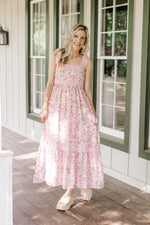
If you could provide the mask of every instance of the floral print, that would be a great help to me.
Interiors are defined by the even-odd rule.
[[[56,58],[56,64],[57,64],[53,89],[51,94],[48,106],[48,118],[44,124],[38,153],[37,160],[33,182],[41,182],[45,181],[48,185],[55,186],[62,185],[63,188],[74,188],[75,185],[81,188],[102,188],[104,185],[103,169],[101,157],[99,135],[97,124],[94,124],[95,118],[87,96],[83,88],[85,73],[84,67],[86,66],[88,57],[84,54],[80,65],[72,65],[66,64],[63,66],[59,65],[59,61],[61,56],[59,53]]]

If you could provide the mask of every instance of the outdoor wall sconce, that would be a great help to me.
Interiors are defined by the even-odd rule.
[[[0,45],[8,45],[8,32],[2,29],[2,27],[0,24]]]

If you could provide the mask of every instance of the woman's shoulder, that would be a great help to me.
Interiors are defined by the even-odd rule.
[[[86,67],[88,66],[92,66],[92,61],[90,57],[85,53],[83,55],[84,58],[83,61]]]

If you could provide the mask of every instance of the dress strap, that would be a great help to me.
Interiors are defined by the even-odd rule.
[[[83,55],[81,64],[83,67],[87,67],[88,61],[88,57],[85,52],[84,55]]]
[[[59,63],[61,58],[62,53],[59,51],[56,56],[56,66],[59,67]]]

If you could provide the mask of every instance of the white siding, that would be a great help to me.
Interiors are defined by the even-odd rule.
[[[106,167],[110,168],[111,167],[112,155],[112,148],[104,145],[101,145],[101,150],[103,163]]]
[[[0,22],[4,29],[9,30],[9,40],[10,42],[8,46],[0,46],[0,83],[2,99],[2,121],[4,126],[21,134],[36,140],[39,141],[40,139],[42,124],[26,118],[26,85],[25,62],[25,0],[0,0]],[[140,95],[141,64],[142,38],[143,5],[143,0],[134,0],[134,7],[133,50],[132,78],[131,89],[131,112],[130,135],[130,141],[129,154],[107,146],[102,145],[101,147],[105,173],[106,173],[132,185],[150,192],[150,162],[138,157],[139,145],[139,117]],[[49,56],[53,51],[53,0],[49,0],[49,29],[50,33],[49,38]],[[90,16],[91,4],[91,0],[85,0],[84,7],[84,22],[90,29]]]
[[[3,126],[7,127],[19,133],[32,138],[39,141],[40,140],[41,130],[42,125],[38,122],[34,122],[30,119],[26,119],[26,84],[25,61],[25,0],[0,0],[0,21],[2,26],[5,30],[9,31],[9,45],[4,46],[0,46],[0,77],[1,83],[0,81],[2,100],[2,122]]]

